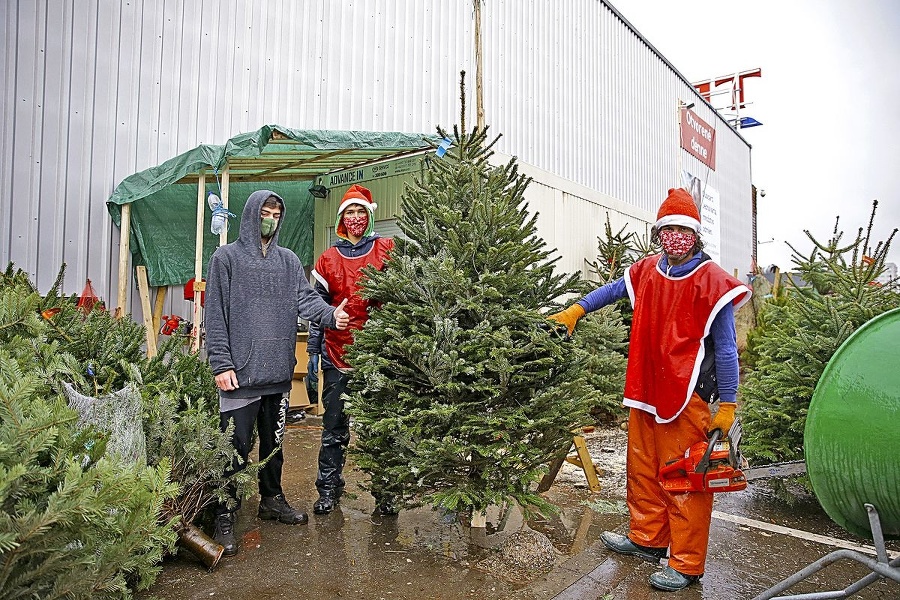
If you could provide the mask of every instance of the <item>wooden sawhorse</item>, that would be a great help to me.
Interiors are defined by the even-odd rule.
[[[561,456],[550,463],[549,468],[549,472],[543,477],[538,486],[537,490],[538,494],[549,490],[564,462],[568,462],[581,468],[585,475],[590,490],[598,493],[601,489],[596,470],[589,453],[584,438],[580,435],[573,436],[573,442],[576,452],[576,456],[569,456],[568,451],[571,451],[571,444],[565,456]]]

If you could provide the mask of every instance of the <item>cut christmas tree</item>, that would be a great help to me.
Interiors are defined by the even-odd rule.
[[[590,422],[591,400],[585,389],[582,365],[585,357],[544,315],[559,308],[555,300],[578,289],[578,277],[556,273],[552,252],[536,234],[536,215],[529,216],[523,195],[530,180],[519,173],[514,159],[501,167],[492,165],[486,130],[449,134],[438,128],[439,135],[452,140],[452,146],[442,157],[430,156],[425,172],[404,192],[399,226],[403,233],[384,271],[368,270],[362,294],[380,302],[363,330],[357,332],[348,358],[355,369],[347,409],[354,421],[356,441],[351,451],[359,467],[370,474],[373,495],[407,505],[430,504],[448,511],[479,514],[489,506],[515,502],[527,509],[553,509],[533,488],[549,461],[570,448],[573,430]]]

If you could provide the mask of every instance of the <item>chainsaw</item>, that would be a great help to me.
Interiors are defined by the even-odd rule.
[[[694,492],[727,492],[744,490],[747,485],[747,479],[742,469],[748,465],[739,450],[739,443],[742,432],[740,421],[736,419],[725,437],[720,429],[712,430],[707,441],[698,442],[689,447],[682,458],[667,463],[660,471],[659,476],[663,489],[671,493]]]
[[[804,460],[789,461],[749,468],[748,463],[739,450],[742,428],[740,421],[736,419],[729,430],[728,435],[723,437],[721,430],[713,430],[708,441],[695,443],[687,450],[684,457],[670,462],[660,470],[660,478],[663,488],[674,493],[695,491],[716,492],[739,491],[745,489],[749,480],[790,477],[807,473]]]

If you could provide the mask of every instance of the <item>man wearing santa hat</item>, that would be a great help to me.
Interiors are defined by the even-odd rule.
[[[718,429],[727,434],[734,420],[738,382],[738,364],[734,311],[750,299],[751,291],[710,259],[702,250],[699,212],[690,194],[682,189],[670,189],[658,212],[651,238],[662,246],[663,253],[644,258],[629,266],[622,278],[602,286],[551,318],[567,326],[570,334],[582,316],[627,296],[634,308],[623,405],[630,406],[627,459],[627,500],[631,526],[627,536],[607,531],[600,535],[605,545],[615,552],[657,563],[669,553],[668,566],[650,576],[649,583],[658,590],[675,591],[697,582],[704,572],[713,500],[711,492],[670,493],[663,489],[658,476],[661,467],[681,457],[694,443],[707,440],[708,432]],[[700,367],[706,353],[714,355],[713,365],[705,372]],[[719,408],[713,419],[708,402],[718,397]],[[718,387],[711,395],[705,392],[708,387]]]
[[[353,340],[353,331],[361,329],[366,322],[372,300],[365,299],[358,293],[362,269],[368,265],[380,270],[394,244],[392,238],[383,238],[374,232],[374,212],[377,207],[368,188],[354,184],[346,191],[338,208],[335,229],[338,240],[318,258],[313,271],[314,287],[325,300],[336,306],[346,299],[347,303],[344,309],[350,316],[349,326],[344,330],[324,330],[311,323],[308,344],[310,356],[309,372],[313,372],[319,353],[323,376],[322,400],[324,406],[323,425],[316,483],[319,498],[314,504],[314,514],[326,514],[334,510],[344,489],[343,468],[350,437],[349,418],[344,411],[343,394],[349,381],[351,368],[344,360],[345,352]],[[388,498],[376,498],[377,509],[385,514],[395,514],[396,510]]]

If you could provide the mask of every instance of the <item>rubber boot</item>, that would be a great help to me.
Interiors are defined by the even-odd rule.
[[[328,514],[334,510],[338,502],[337,494],[332,490],[320,490],[320,494],[318,499],[314,504],[313,509],[315,514],[320,515]]]

